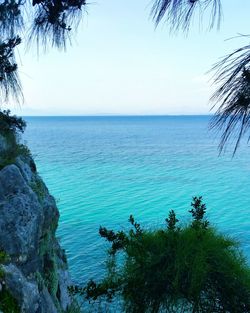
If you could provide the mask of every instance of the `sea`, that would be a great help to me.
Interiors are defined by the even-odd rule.
[[[184,225],[190,221],[190,204],[193,196],[202,196],[207,208],[207,217],[211,224],[218,228],[220,232],[227,234],[238,241],[249,263],[250,263],[250,150],[246,140],[242,143],[235,156],[232,155],[232,144],[228,146],[228,150],[220,156],[218,150],[219,134],[209,129],[211,116],[80,116],[76,117],[25,117],[27,127],[23,139],[29,147],[36,162],[38,171],[56,200],[60,213],[59,227],[57,233],[61,245],[66,251],[72,278],[75,283],[84,285],[89,279],[99,279],[105,272],[106,252],[109,246],[98,234],[100,225],[115,230],[125,230],[129,228],[128,219],[131,213],[143,227],[150,229],[165,227],[165,219],[171,209],[175,210],[180,223]]]

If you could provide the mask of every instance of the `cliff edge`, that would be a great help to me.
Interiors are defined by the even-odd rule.
[[[70,279],[65,252],[60,246],[55,234],[58,224],[59,212],[54,199],[50,194],[45,184],[37,172],[35,163],[26,147],[17,143],[16,138],[3,135],[0,135],[0,312],[54,313],[71,311],[71,300],[67,289],[70,284]]]

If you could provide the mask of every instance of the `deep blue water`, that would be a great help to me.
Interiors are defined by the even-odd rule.
[[[147,227],[156,227],[162,224],[170,209],[174,209],[184,222],[190,218],[188,212],[192,196],[202,195],[207,205],[209,220],[223,232],[227,233],[239,240],[250,261],[250,148],[244,143],[233,159],[231,152],[219,157],[214,133],[208,131],[209,116],[152,116],[150,117],[27,117],[28,126],[24,136],[35,158],[39,172],[57,201],[61,216],[58,233],[62,245],[66,250],[73,279],[80,283],[90,278],[97,278],[103,271],[106,246],[97,233],[100,225],[116,229],[128,227],[128,216],[132,213],[139,222]]]

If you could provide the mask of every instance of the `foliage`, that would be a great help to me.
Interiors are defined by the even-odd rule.
[[[4,138],[6,142],[6,149],[1,150],[0,163],[0,169],[1,169],[10,164],[13,164],[18,156],[31,156],[31,153],[27,146],[18,142],[18,134],[24,132],[26,126],[26,122],[21,118],[14,115],[11,115],[10,110],[0,110],[0,133]]]
[[[0,279],[4,278],[5,273],[4,272],[3,267],[2,269],[2,264],[3,264],[9,261],[9,256],[2,250],[0,250]]]
[[[212,97],[216,104],[220,103],[215,115],[212,120],[211,127],[217,129],[222,132],[221,141],[219,147],[221,153],[224,150],[227,143],[236,135],[236,141],[234,149],[234,155],[239,146],[241,138],[249,132],[250,120],[250,44],[237,50],[225,58],[214,67],[217,76],[215,82],[221,84]]]
[[[208,227],[209,223],[207,220],[204,220],[204,216],[206,211],[206,205],[202,203],[202,197],[195,197],[194,196],[193,201],[191,204],[192,209],[189,211],[192,215],[193,219],[191,226],[195,228],[196,227],[200,228],[201,227],[205,228],[204,229]]]
[[[31,187],[32,189],[36,194],[40,203],[41,203],[44,198],[45,194],[46,191],[45,186],[42,180],[41,179],[37,179],[31,183]]]
[[[7,262],[9,259],[8,255],[2,250],[0,250],[0,262],[1,264]]]
[[[152,16],[156,23],[157,26],[165,16],[167,20],[171,26],[171,30],[176,31],[180,29],[186,32],[189,28],[197,9],[200,14],[200,19],[202,19],[204,12],[210,9],[211,18],[210,21],[210,28],[214,27],[215,23],[219,28],[221,16],[221,0],[190,0],[186,1],[180,0],[156,0],[153,6],[152,11]]]
[[[0,41],[0,82],[2,86],[1,90],[1,96],[4,100],[8,99],[10,92],[16,98],[22,95],[21,89],[21,85],[19,81],[19,77],[17,71],[17,65],[15,59],[14,53],[13,52],[15,47],[19,45],[21,41],[20,37],[16,36],[8,39],[4,41]]]
[[[174,231],[176,229],[176,225],[179,221],[176,217],[176,215],[174,211],[172,209],[169,213],[169,217],[167,218],[166,218],[165,222],[166,220],[168,230],[170,230]]]
[[[231,140],[235,140],[234,155],[239,145],[242,137],[248,133],[248,141],[250,138],[249,134],[250,126],[250,45],[248,44],[238,49],[237,49],[225,57],[212,68],[215,74],[214,83],[219,87],[210,99],[216,103],[212,108],[218,105],[218,108],[211,122],[210,126],[218,131],[222,133],[218,151],[222,152]],[[152,14],[157,26],[165,16],[172,32],[180,29],[186,32],[188,31],[192,20],[195,18],[195,13],[200,13],[199,21],[203,21],[203,12],[210,10],[210,28],[215,26],[219,27],[222,14],[222,7],[221,0],[156,0],[152,10]],[[242,35],[242,37],[249,38],[249,35]]]
[[[31,156],[31,153],[27,146],[26,146],[22,144],[13,143],[7,150],[1,153],[0,162],[0,170],[4,168],[5,166],[16,163],[15,162],[17,157],[20,156]]]
[[[72,26],[76,27],[81,19],[82,9],[86,4],[86,0],[63,0],[59,1],[47,0],[33,0],[33,6],[35,6],[35,16],[34,21],[30,35],[30,39],[36,38],[38,44],[40,43],[46,47],[49,43],[53,46],[61,47],[65,48],[66,40],[69,36],[72,30]]]
[[[44,283],[48,289],[49,293],[53,296],[54,301],[56,300],[57,302],[58,281],[58,275],[57,270],[58,270],[57,266],[56,257],[54,251],[47,251],[47,252],[44,256],[44,269],[43,267],[44,275]]]
[[[176,227],[178,221],[173,210],[169,212],[166,227],[156,230],[145,230],[130,216],[129,220],[132,227],[128,232],[120,231],[116,232],[100,227],[100,235],[112,244],[108,254],[108,264],[106,276],[103,280],[97,283],[92,280],[83,288],[75,286],[71,288],[71,292],[81,296],[88,300],[95,301],[102,298],[109,301],[121,297],[125,312],[139,313],[148,312],[209,312],[213,313],[220,312],[226,312],[239,313],[250,312],[250,270],[244,258],[238,248],[238,242],[219,233],[204,218],[206,207],[201,197],[195,197],[191,203],[192,209],[188,212],[192,213],[192,220],[188,226]],[[118,255],[123,255],[123,261],[117,261]]]
[[[37,283],[39,292],[41,292],[43,290],[44,286],[45,285],[44,280],[40,272],[38,271],[37,270],[34,274],[34,277]]]
[[[28,43],[35,41],[39,47],[40,43],[45,49],[49,44],[53,47],[66,48],[66,40],[71,38],[72,31],[76,29],[82,17],[83,9],[86,5],[86,0],[33,0],[32,4],[26,0],[3,0],[0,5],[0,32],[2,40],[0,42],[0,100],[5,101],[9,101],[9,96],[13,96],[17,100],[22,99],[22,92],[21,85],[18,74],[18,66],[15,60],[14,49],[21,43],[21,39],[17,34],[21,34],[28,39]]]
[[[19,313],[20,311],[20,309],[16,300],[11,294],[9,290],[6,288],[5,284],[1,284],[4,279],[5,272],[4,271],[2,267],[2,265],[10,260],[8,255],[2,250],[0,250],[0,278],[1,282],[0,297],[0,311],[6,313]]]
[[[81,313],[81,308],[80,306],[76,301],[72,300],[73,301],[69,307],[67,308],[66,313]]]
[[[13,297],[9,291],[4,286],[1,292],[0,290],[0,310],[5,313],[19,313],[20,311],[20,309],[17,302]]]
[[[0,133],[6,134],[7,133],[12,133],[16,134],[19,132],[23,133],[26,127],[26,122],[20,117],[14,116],[16,115],[11,115],[11,114],[10,110],[5,110],[1,111],[0,109]]]

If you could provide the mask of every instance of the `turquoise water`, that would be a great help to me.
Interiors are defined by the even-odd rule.
[[[202,195],[207,205],[209,220],[223,232],[227,232],[240,241],[247,256],[250,261],[250,176],[249,147],[244,143],[233,160],[230,153],[219,157],[214,133],[208,131],[209,116],[168,116],[164,117],[27,117],[28,127],[24,136],[35,158],[39,172],[57,201],[61,216],[58,233],[62,245],[66,250],[73,279],[80,284],[91,278],[97,278],[103,273],[106,245],[98,235],[98,230],[100,225],[116,229],[129,227],[127,220],[131,213],[140,223],[148,227],[156,227],[162,224],[170,209],[176,210],[177,215],[187,221],[189,217],[188,211],[192,196]]]

